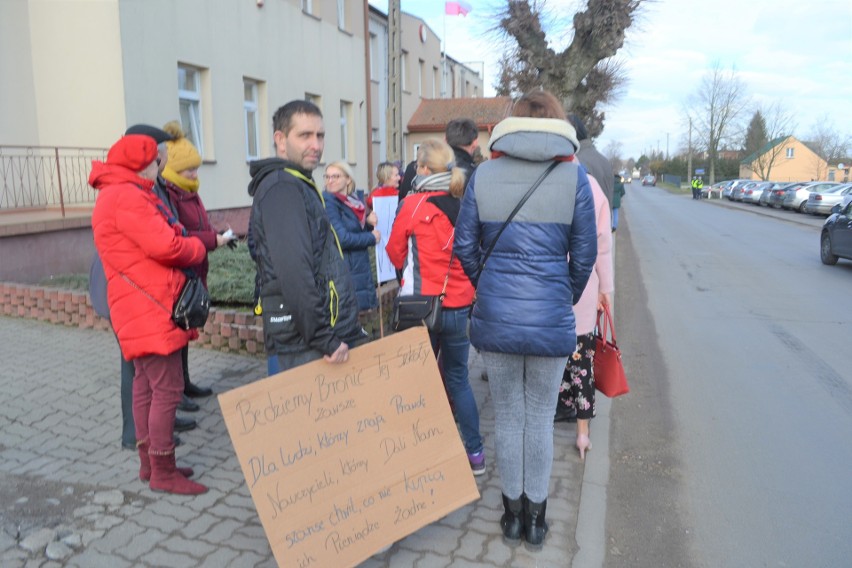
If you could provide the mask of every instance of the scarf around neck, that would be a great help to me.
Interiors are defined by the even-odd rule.
[[[192,193],[198,192],[200,184],[199,179],[192,180],[182,176],[166,165],[162,173],[162,177],[171,182],[184,191]]]
[[[341,192],[331,194],[349,208],[355,215],[362,227],[363,228],[365,226],[366,212],[365,204],[352,195],[346,195]]]
[[[452,173],[448,171],[429,175],[417,180],[416,186],[412,188],[411,193],[442,191],[449,191],[450,182]]]

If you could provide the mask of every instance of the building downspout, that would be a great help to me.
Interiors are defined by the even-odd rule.
[[[370,49],[369,16],[369,9],[368,0],[363,0],[364,24],[365,60],[366,101],[367,99],[366,118],[367,126],[366,130],[367,142],[367,147],[368,187],[366,188],[368,193],[374,187],[372,166],[373,162],[372,121],[372,98],[371,73],[370,62],[371,58]]]

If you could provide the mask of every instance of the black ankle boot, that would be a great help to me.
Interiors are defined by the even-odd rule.
[[[501,519],[500,524],[502,529],[504,540],[507,544],[514,545],[519,544],[524,532],[523,505],[523,501],[522,497],[517,499],[510,499],[503,493],[502,498],[505,511]]]
[[[540,503],[531,502],[525,499],[524,502],[524,519],[526,547],[531,550],[541,550],[548,528],[545,518],[547,499]]]

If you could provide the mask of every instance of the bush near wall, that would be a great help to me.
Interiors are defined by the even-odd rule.
[[[100,330],[111,330],[109,322],[95,313],[87,292],[13,283],[0,283],[0,305],[4,316],[32,319],[67,326]],[[247,311],[228,309],[220,309],[213,307],[205,327],[199,331],[199,338],[190,345],[216,349],[225,352],[257,356],[265,356],[261,317]],[[396,281],[383,284],[380,291],[385,334],[389,333],[389,320],[394,298],[398,288]],[[365,312],[360,315],[361,323],[372,339],[380,337],[380,328],[378,312]]]

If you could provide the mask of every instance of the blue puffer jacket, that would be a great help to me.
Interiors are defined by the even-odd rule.
[[[345,261],[349,268],[355,289],[358,306],[360,311],[376,308],[378,304],[377,297],[370,260],[369,249],[377,244],[372,232],[373,226],[367,225],[362,228],[354,212],[338,199],[328,192],[323,192],[327,216],[338,237]]]
[[[479,349],[493,352],[554,357],[569,356],[576,348],[575,321],[572,307],[580,298],[595,262],[597,253],[595,212],[592,192],[584,169],[575,161],[568,160],[578,146],[573,128],[563,120],[510,117],[495,126],[489,146],[493,158],[478,167],[470,180],[456,225],[454,249],[477,292],[470,328],[471,343]],[[555,158],[561,162],[540,185],[501,235],[478,281],[477,276],[482,258],[510,213],[539,176]]]

